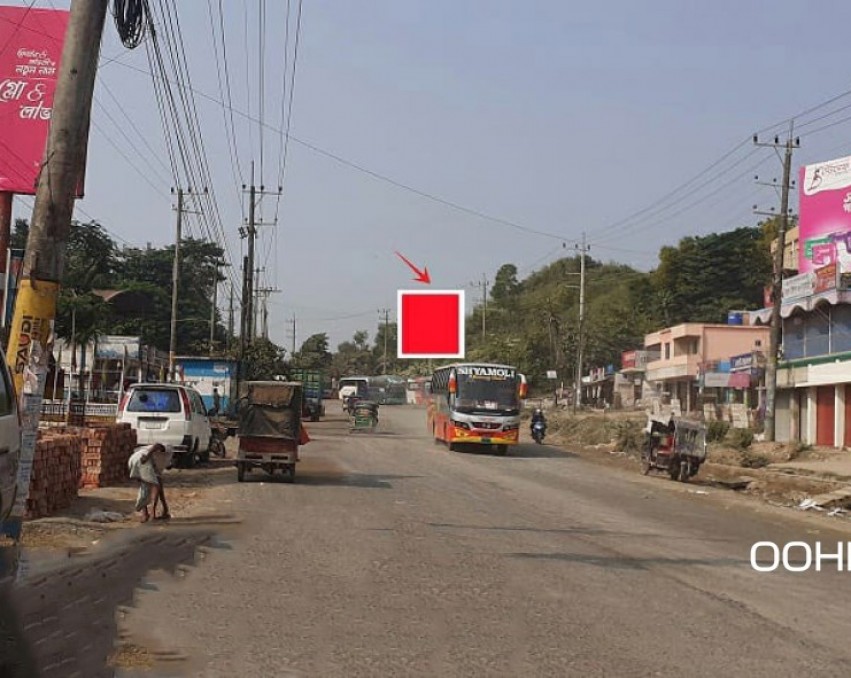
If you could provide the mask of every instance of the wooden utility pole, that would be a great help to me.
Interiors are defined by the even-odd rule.
[[[29,489],[33,459],[53,337],[53,326],[60,283],[64,272],[65,257],[75,197],[84,168],[94,85],[108,0],[74,0],[71,5],[69,21],[59,69],[50,125],[28,238],[23,267],[7,350],[7,359],[13,369],[15,392],[19,394],[22,412],[22,434],[17,497],[11,516],[4,525],[4,532],[18,540]]]
[[[764,434],[766,442],[774,442],[776,437],[776,395],[778,355],[781,343],[782,323],[781,313],[784,264],[789,216],[789,197],[791,185],[791,169],[793,148],[800,146],[799,139],[793,139],[794,121],[790,121],[789,133],[786,141],[782,143],[777,135],[772,143],[760,143],[757,135],[753,135],[754,144],[758,146],[767,146],[775,148],[785,147],[783,162],[783,178],[781,188],[781,202],[779,226],[773,268],[772,301],[772,310],[770,330],[770,341],[766,366],[766,381]]]
[[[234,290],[232,282],[230,286],[229,304],[228,327],[228,332],[227,345],[229,351],[234,332]]]

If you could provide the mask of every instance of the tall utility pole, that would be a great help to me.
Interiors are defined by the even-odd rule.
[[[215,262],[215,271],[213,283],[211,306],[209,348],[210,356],[212,357],[214,348],[215,334],[218,288],[219,283],[218,278],[220,267],[230,266],[226,262],[219,260]],[[231,295],[231,314],[232,312],[232,293]]]
[[[378,311],[380,318],[383,314],[384,320],[384,343],[383,366],[382,373],[386,375],[387,373],[388,349],[389,318],[390,309],[382,309]]]
[[[60,283],[63,276],[66,252],[75,197],[84,168],[95,79],[107,6],[106,0],[74,0],[71,5],[70,16],[61,58],[49,129],[30,227],[23,266],[7,349],[7,359],[13,370],[15,393],[21,394],[23,423],[19,464],[17,499],[3,529],[12,539],[19,540],[30,483],[32,464],[53,337],[53,326]],[[35,388],[23,390],[25,369],[31,370],[36,376]]]
[[[291,356],[295,354],[296,350],[296,318],[295,313],[291,319],[292,327],[291,335],[292,341]]]
[[[786,141],[781,143],[779,136],[775,136],[773,143],[763,143],[758,141],[758,135],[753,136],[754,145],[772,147],[776,150],[781,147],[786,147],[783,159],[783,178],[781,188],[781,201],[779,227],[773,267],[772,308],[770,331],[770,341],[766,367],[766,380],[764,434],[766,442],[774,442],[776,435],[776,396],[778,355],[780,346],[782,326],[781,311],[784,264],[789,216],[789,197],[791,185],[791,171],[793,148],[800,146],[799,139],[793,139],[794,121],[790,121],[789,133]]]
[[[281,187],[274,193],[265,191],[265,186],[261,184],[258,189],[254,182],[254,164],[252,160],[251,167],[251,185],[247,187],[243,185],[243,191],[247,191],[249,198],[248,218],[246,226],[239,229],[240,237],[248,239],[247,255],[244,267],[243,312],[242,332],[245,339],[241,342],[242,346],[253,339],[256,333],[256,316],[255,291],[259,285],[255,285],[254,277],[255,273],[255,244],[257,233],[257,227],[261,225],[273,225],[269,222],[263,223],[256,221],[256,210],[258,196],[269,195],[279,195],[283,192]]]
[[[258,304],[260,312],[261,334],[263,338],[268,340],[269,336],[268,327],[268,300],[270,295],[281,291],[276,288],[266,287],[257,289]]]
[[[590,249],[586,242],[586,235],[583,231],[582,236],[581,245],[577,247],[580,257],[579,316],[578,322],[577,343],[576,386],[576,393],[574,401],[574,409],[581,407],[582,401],[582,377],[584,358],[584,338],[585,316],[585,296],[586,274],[586,255]]]
[[[488,288],[489,281],[487,279],[486,274],[483,273],[482,280],[473,284],[482,289],[482,340],[484,341],[486,334],[486,320],[487,310]]]
[[[177,338],[178,305],[180,262],[180,245],[182,237],[182,221],[184,210],[184,190],[177,188],[177,205],[176,232],[173,262],[172,281],[171,316],[170,327],[169,360],[169,380],[173,380],[175,367]]]
[[[227,347],[230,351],[234,330],[234,288],[232,282],[230,286],[229,304],[228,327]]]

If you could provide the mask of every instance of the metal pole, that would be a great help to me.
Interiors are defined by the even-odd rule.
[[[170,334],[169,355],[169,380],[174,380],[177,340],[178,301],[180,265],[179,258],[182,233],[182,227],[183,205],[184,193],[182,189],[178,188],[177,193],[177,209],[176,232],[175,246],[173,262],[172,285],[171,316]]]
[[[786,235],[788,228],[788,207],[790,188],[794,122],[790,122],[789,136],[786,142],[783,169],[783,177],[781,199],[781,210],[778,234],[778,246],[775,252],[773,284],[773,303],[770,330],[770,341],[766,371],[766,406],[764,428],[765,441],[774,443],[776,435],[776,420],[775,416],[778,354],[780,345],[782,324],[781,312],[783,272],[785,253]]]

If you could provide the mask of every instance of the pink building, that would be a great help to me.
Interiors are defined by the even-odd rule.
[[[682,411],[687,412],[697,407],[701,372],[706,372],[708,365],[714,365],[714,371],[723,371],[723,366],[731,357],[762,350],[768,346],[770,329],[764,326],[725,324],[686,323],[645,335],[645,349],[659,354],[659,359],[647,363],[645,378],[654,388],[658,396],[679,400]]]

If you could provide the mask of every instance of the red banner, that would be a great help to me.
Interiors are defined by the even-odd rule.
[[[0,6],[0,191],[34,195],[45,148],[53,104],[53,99],[59,72],[59,64],[69,17],[69,11],[36,9]]]

